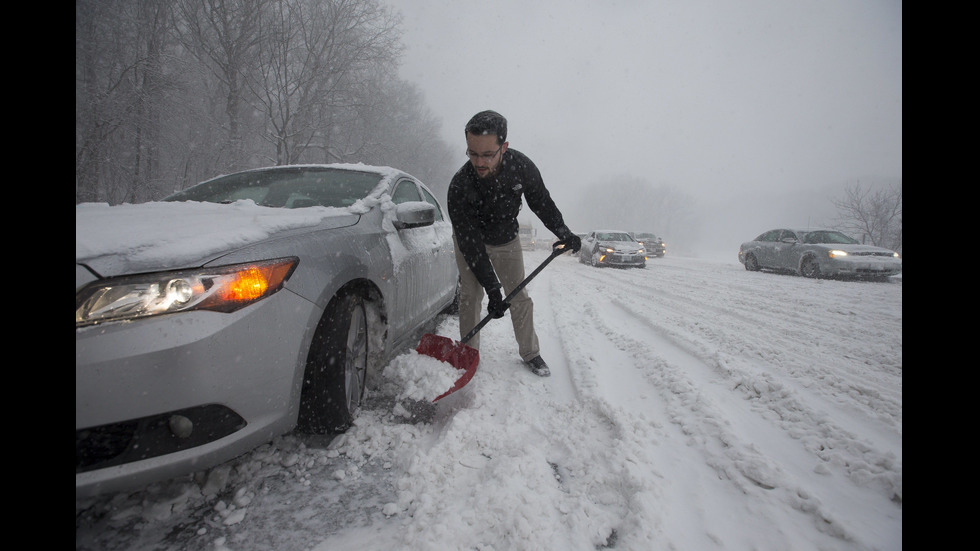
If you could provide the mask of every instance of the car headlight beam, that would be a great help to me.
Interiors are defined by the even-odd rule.
[[[830,250],[827,255],[831,258],[840,258],[848,256],[848,252],[841,250]]]
[[[232,312],[273,294],[280,289],[298,264],[298,258],[291,257],[259,262],[193,270],[145,274],[96,281],[76,293],[76,327],[111,321],[129,320],[170,313],[194,310],[208,310],[222,312]]]

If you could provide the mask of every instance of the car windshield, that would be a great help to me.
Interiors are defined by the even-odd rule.
[[[803,238],[803,242],[809,244],[860,244],[857,240],[837,231],[813,231],[805,234]]]
[[[634,241],[629,235],[625,233],[620,233],[608,232],[606,233],[598,233],[596,238],[602,241]]]
[[[656,239],[655,235],[651,233],[636,233],[635,236],[636,240],[640,241],[641,240],[651,239]]]
[[[163,201],[193,201],[217,203],[229,203],[249,198],[261,206],[288,208],[298,208],[315,206],[336,207],[347,207],[364,198],[377,186],[383,176],[373,173],[318,167],[296,167],[261,171],[251,171],[212,179],[167,197]]]

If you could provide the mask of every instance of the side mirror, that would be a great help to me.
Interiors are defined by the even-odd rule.
[[[394,225],[397,230],[428,226],[434,224],[436,208],[429,203],[420,201],[415,201],[398,204],[395,209],[395,216]]]

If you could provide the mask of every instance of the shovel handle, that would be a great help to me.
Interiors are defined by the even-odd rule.
[[[566,251],[562,245],[556,245],[549,256],[505,297],[503,302],[508,303],[542,270],[555,258]],[[477,325],[464,336],[460,343],[465,344],[473,337],[492,319],[492,315],[488,313]]]

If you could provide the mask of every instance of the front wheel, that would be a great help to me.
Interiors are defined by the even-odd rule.
[[[802,260],[800,272],[804,277],[813,278],[820,277],[820,269],[818,263],[815,258],[811,256],[807,256]]]
[[[304,432],[318,434],[343,431],[351,426],[364,394],[368,363],[368,320],[364,299],[356,294],[345,294],[332,299],[316,330],[308,357],[303,383],[298,429]]]
[[[753,254],[747,254],[745,257],[744,266],[747,271],[759,271],[760,267],[756,258]]]

